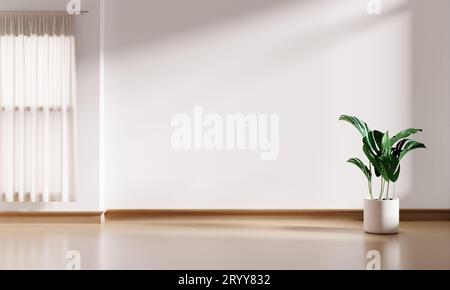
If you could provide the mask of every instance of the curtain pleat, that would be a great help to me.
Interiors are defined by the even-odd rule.
[[[0,201],[13,202],[44,202],[59,201],[66,202],[75,200],[74,171],[76,108],[76,79],[74,21],[73,15],[0,15],[0,190]]]
[[[73,16],[65,14],[35,15],[23,15],[5,14],[0,16],[0,35],[13,35],[18,36],[22,35],[27,36],[37,35],[40,36],[44,35],[59,36],[63,35],[72,36],[74,35],[74,25]]]

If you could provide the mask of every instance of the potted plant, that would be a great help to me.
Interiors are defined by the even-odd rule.
[[[347,161],[358,167],[363,173],[367,179],[368,185],[369,197],[365,199],[364,206],[364,231],[377,234],[394,234],[398,232],[399,218],[399,200],[395,195],[395,186],[400,174],[400,163],[407,153],[415,149],[422,148],[426,148],[424,144],[408,138],[412,135],[422,131],[421,129],[410,128],[402,131],[391,137],[388,132],[384,133],[376,130],[370,130],[366,123],[354,116],[341,115],[339,120],[345,121],[351,124],[358,130],[362,137],[363,151],[369,162],[367,167],[364,162],[357,158],[352,158]],[[380,177],[380,190],[378,194],[374,193],[372,187],[373,175],[372,171],[374,171],[376,177]]]

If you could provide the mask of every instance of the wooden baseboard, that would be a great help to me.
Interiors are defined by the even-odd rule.
[[[0,212],[0,224],[23,223],[39,223],[44,224],[48,223],[71,224],[101,224],[104,220],[117,221],[147,220],[162,219],[181,219],[204,218],[287,218],[310,219],[361,221],[363,220],[363,214],[362,210],[275,210],[271,209],[247,210],[222,209],[196,210],[180,210],[174,209],[170,210],[158,209],[159,210],[146,209],[140,210],[117,209],[113,210],[88,212]],[[450,209],[401,209],[399,218],[403,221],[450,221]]]
[[[116,209],[114,210],[108,210],[105,214],[106,220],[154,219],[175,218],[295,218],[324,219],[362,220],[362,212],[358,210],[277,210],[269,209],[247,210],[223,209],[188,210],[166,209],[156,209],[128,210]]]
[[[401,209],[400,212],[400,220],[405,221],[450,221],[450,209]]]
[[[0,212],[0,224],[33,224],[37,223],[42,224],[102,224],[104,220],[104,211],[80,212],[16,212]]]
[[[105,219],[113,221],[124,220],[137,220],[156,219],[179,218],[288,218],[311,219],[346,220],[355,221],[363,221],[363,210],[275,210],[271,209],[263,210],[242,210],[226,209],[190,210],[150,210],[152,209],[136,210],[107,210],[105,214]],[[403,221],[450,221],[450,209],[402,209],[400,212],[400,219]]]

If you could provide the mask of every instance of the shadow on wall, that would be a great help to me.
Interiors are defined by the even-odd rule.
[[[411,46],[412,52],[411,69],[412,91],[412,126],[423,128],[424,132],[418,138],[424,141],[428,148],[425,152],[416,152],[411,155],[412,161],[412,187],[413,193],[407,195],[402,201],[402,208],[411,208],[413,204],[420,204],[426,208],[432,202],[427,197],[431,193],[435,196],[441,197],[440,208],[450,208],[450,153],[449,149],[450,143],[450,34],[448,30],[450,26],[450,0],[436,0],[432,1],[412,0],[410,4],[412,19],[412,42]]]
[[[440,24],[448,14],[449,0],[439,0],[426,4],[421,0],[402,1],[374,17],[366,15],[364,9],[365,1],[352,5],[336,4],[332,1],[290,0],[189,0],[130,0],[107,0],[106,5],[106,80],[108,93],[106,136],[110,149],[106,157],[106,175],[112,180],[122,180],[111,185],[111,191],[131,190],[137,192],[151,192],[153,200],[179,199],[173,185],[173,178],[178,178],[185,192],[211,191],[203,188],[192,186],[192,179],[212,176],[213,189],[221,191],[224,204],[232,204],[236,197],[233,193],[238,189],[250,193],[240,196],[242,204],[247,205],[261,197],[261,192],[295,192],[296,179],[322,176],[322,166],[319,161],[312,164],[315,169],[292,166],[301,155],[291,154],[267,170],[242,161],[242,168],[250,168],[250,174],[228,169],[206,172],[198,171],[190,173],[193,178],[184,179],[183,168],[173,173],[169,166],[179,165],[181,159],[166,159],[171,152],[166,143],[150,142],[141,135],[142,129],[151,130],[155,139],[166,140],[167,128],[158,124],[175,110],[190,108],[193,101],[220,105],[233,103],[252,107],[255,103],[248,91],[264,96],[259,89],[266,87],[281,95],[274,101],[266,100],[271,109],[279,111],[287,122],[308,124],[310,115],[301,116],[295,109],[294,93],[307,92],[317,106],[312,108],[319,119],[327,120],[310,129],[305,128],[304,135],[313,135],[330,128],[330,112],[335,113],[330,102],[330,89],[323,95],[320,87],[327,87],[329,78],[322,83],[320,78],[330,69],[327,63],[314,64],[316,69],[310,73],[307,66],[303,67],[302,83],[292,79],[273,81],[274,76],[281,77],[290,76],[290,69],[297,74],[300,62],[307,61],[337,45],[351,45],[351,38],[383,22],[388,22],[405,13],[412,14],[412,58],[411,76],[406,70],[401,72],[412,82],[411,94],[405,93],[408,103],[399,114],[412,126],[423,127],[425,133],[418,137],[429,146],[428,151],[411,154],[414,166],[411,171],[414,179],[409,186],[415,192],[407,192],[401,207],[427,206],[426,191],[435,191],[443,207],[449,207],[449,154],[445,148],[450,142],[449,130],[438,133],[433,124],[438,121],[440,130],[449,124],[449,93],[445,78],[449,76],[448,68],[449,56],[448,25]],[[291,140],[290,148],[303,146],[304,151],[322,153],[320,145],[308,145],[299,138]],[[322,187],[305,182],[299,190],[306,192],[331,192],[338,188]],[[121,141],[120,134],[132,135],[134,144],[145,148],[143,154],[133,154],[128,146],[131,140]],[[159,169],[148,166],[135,167],[144,159],[167,166],[161,168],[176,176],[169,178]],[[132,114],[125,115],[121,110],[124,97],[135,106]],[[366,80],[365,76],[355,76],[358,72],[342,76],[342,80]],[[392,114],[403,108],[401,103],[386,109],[385,114]],[[367,100],[352,95],[355,102],[365,109]],[[378,92],[363,92],[372,88],[364,85],[362,91],[369,100]],[[371,77],[375,68],[364,66],[363,73]],[[282,127],[282,136],[292,135],[292,128]],[[205,167],[211,166],[206,158],[195,160]],[[129,76],[130,69],[121,69],[122,64],[133,68],[133,77]],[[213,179],[231,172],[233,178]],[[161,110],[150,112],[145,108],[161,106]],[[380,48],[390,50],[389,43],[380,43]],[[396,93],[385,81],[385,91]],[[265,175],[271,177],[271,183],[261,182]],[[342,89],[342,95],[353,90],[350,86]],[[401,92],[408,91],[410,85],[401,85]],[[120,113],[120,121],[108,117]],[[116,72],[111,73],[107,67],[115,65]],[[111,75],[121,82],[108,81]],[[368,52],[376,52],[376,47],[368,47]],[[134,75],[148,75],[147,78],[135,78]],[[330,78],[339,77],[336,69]],[[365,47],[356,45],[364,55]],[[389,101],[389,97],[383,96],[383,103]],[[131,171],[134,178],[126,178]],[[207,195],[212,201],[218,197]],[[273,172],[286,172],[280,176]],[[150,183],[147,174],[154,178]],[[272,80],[273,87],[266,84]],[[291,197],[286,194],[279,199]],[[316,198],[323,203],[323,197]],[[440,15],[432,15],[438,10]]]
[[[184,33],[207,26],[224,22],[243,16],[259,12],[266,9],[272,9],[277,6],[282,6],[294,2],[298,2],[298,0],[234,0],[221,1],[201,0],[166,0],[162,1],[158,0],[108,0],[106,4],[106,17],[116,20],[113,22],[107,20],[109,25],[116,25],[108,30],[120,33],[122,42],[113,49],[127,48],[130,44],[134,47],[159,41]],[[146,29],[139,29],[139,33],[133,33],[133,26],[145,25]],[[108,9],[108,5],[113,5],[117,9]],[[123,18],[123,22],[115,21]],[[131,9],[135,6],[140,9]],[[301,0],[305,2],[312,0]]]
[[[321,1],[301,0],[232,0],[228,1],[194,0],[187,1],[183,0],[131,0],[126,2],[119,0],[112,0],[107,2],[117,8],[106,10],[106,15],[115,21],[106,21],[109,25],[107,32],[121,35],[120,40],[115,39],[114,45],[106,44],[106,52],[111,52],[144,46],[148,48],[152,45],[181,36],[187,33],[228,23],[232,23],[242,19],[248,19],[252,17],[260,17],[266,12],[272,12],[277,9],[281,10],[286,9],[302,11],[312,10],[310,15],[314,15],[314,9],[324,9],[323,4],[317,5]],[[371,17],[363,13],[358,18],[336,20],[325,25],[316,25],[320,28],[312,29],[306,29],[302,34],[298,34],[292,43],[282,44],[286,51],[273,60],[275,62],[282,58],[288,61],[302,53],[302,58],[307,59],[310,53],[316,53],[338,43],[347,40],[343,35],[350,36],[367,29],[407,11],[409,5],[403,4],[390,9],[375,17]],[[145,29],[138,29],[139,33],[132,33],[138,26],[145,26]],[[142,7],[142,9],[126,9],[130,6]],[[366,3],[362,3],[360,9],[364,7]],[[123,22],[115,20],[123,18]],[[311,22],[316,20],[312,17]]]

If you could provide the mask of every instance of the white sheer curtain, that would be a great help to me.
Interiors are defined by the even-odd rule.
[[[28,202],[71,201],[75,200],[74,185],[74,153],[76,106],[75,45],[74,32],[74,21],[73,16],[60,13],[50,14],[19,14],[0,12],[0,187],[1,201],[12,202]]]

